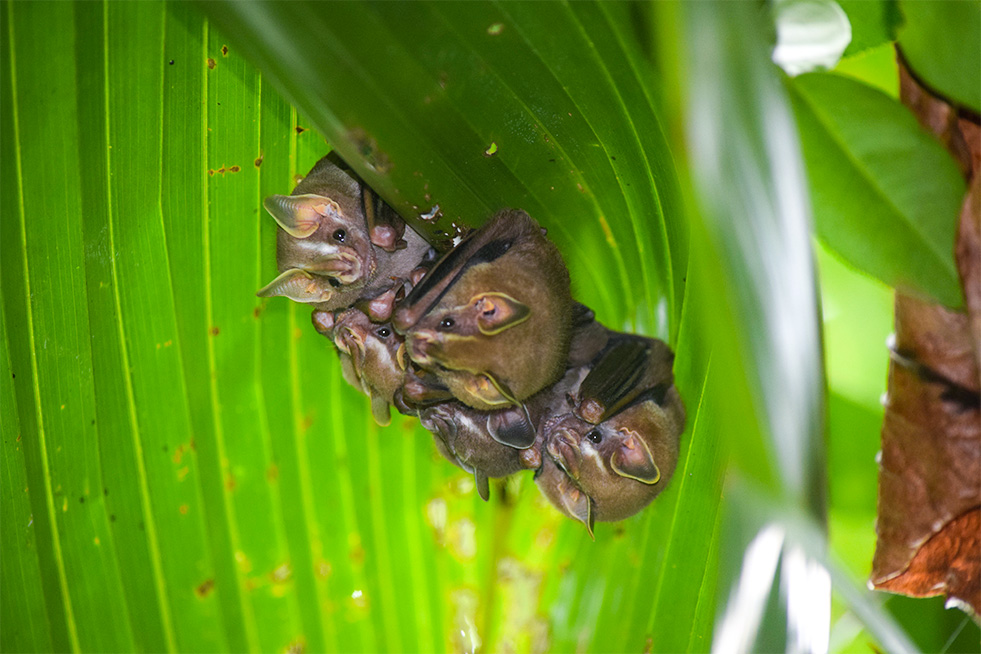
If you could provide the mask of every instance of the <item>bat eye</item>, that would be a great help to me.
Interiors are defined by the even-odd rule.
[[[346,231],[343,229],[337,229],[332,235],[332,239],[340,243],[344,243],[346,236]]]
[[[330,285],[335,288],[337,288],[341,286],[341,284],[338,280],[333,277],[328,277],[327,280]]]
[[[603,436],[596,428],[586,434],[586,438],[590,441],[595,444],[599,444],[603,440]]]
[[[391,330],[387,327],[382,327],[375,331],[377,335],[382,338],[388,338],[391,334]]]
[[[450,329],[455,325],[455,321],[449,317],[445,317],[447,318],[443,318],[439,325],[440,329]]]

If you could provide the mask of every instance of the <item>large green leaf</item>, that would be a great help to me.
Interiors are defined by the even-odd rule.
[[[951,101],[976,113],[981,111],[981,64],[978,59],[978,53],[981,48],[981,2],[974,0],[931,2],[912,2],[904,0],[900,5],[906,22],[898,33],[900,49],[910,68],[926,85]]]
[[[949,306],[959,306],[963,301],[953,255],[955,231],[965,186],[957,166],[942,146],[920,127],[907,109],[881,92],[856,81],[838,75],[814,73],[787,80],[793,98],[810,185],[817,234],[846,260],[890,285],[938,300]]]
[[[468,648],[620,651],[656,642],[658,649],[706,649],[710,640],[724,449],[719,448],[719,396],[704,395],[709,357],[695,305],[715,302],[695,274],[689,285],[687,228],[626,5],[411,5],[353,4],[224,6],[226,37],[185,3],[23,4],[3,4],[2,129],[2,267],[3,384],[3,650],[187,650],[436,651]],[[542,502],[527,473],[495,487],[491,503],[480,503],[467,476],[436,457],[430,436],[409,419],[377,429],[364,399],[344,384],[335,357],[296,305],[253,297],[274,270],[274,223],[260,212],[262,196],[286,191],[327,149],[315,126],[410,218],[438,203],[445,215],[435,228],[450,231],[450,221],[476,224],[501,205],[529,208],[560,244],[576,279],[576,292],[607,324],[671,338],[678,350],[677,381],[690,412],[676,479],[652,507],[625,523],[598,526],[597,541]],[[299,116],[242,56],[247,52],[259,62],[284,35],[323,36],[269,69],[311,117]],[[237,30],[236,13],[269,12],[256,41]]]
[[[635,55],[626,6],[578,3],[546,9],[534,3],[395,3],[336,3],[328,10],[320,4],[205,4],[212,16],[286,93],[365,179],[410,220],[438,204],[444,219],[434,227],[415,221],[423,231],[449,231],[448,222],[479,223],[503,206],[522,206],[547,227],[570,261],[578,298],[601,312],[618,311],[662,335],[676,319],[684,284],[676,272],[685,269],[687,236],[676,195],[671,162],[646,87],[647,77]],[[647,303],[651,297],[667,300],[663,310]],[[591,280],[611,277],[610,283],[594,284]],[[613,271],[603,264],[612,257]],[[636,291],[639,283],[651,293]]]

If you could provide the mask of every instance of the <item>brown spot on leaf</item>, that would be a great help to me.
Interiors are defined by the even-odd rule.
[[[229,492],[236,490],[237,483],[235,478],[230,472],[225,479],[225,486],[226,490],[231,491]]]
[[[187,515],[189,508],[187,504],[181,504],[179,508],[179,512],[183,515]]]
[[[181,443],[176,449],[172,460],[176,464],[180,464],[185,450],[185,446]]]
[[[257,169],[258,168],[260,167],[262,163],[264,158],[264,154],[261,153],[259,157],[254,160],[254,165]]]
[[[356,542],[350,549],[349,558],[352,562],[358,565],[363,565],[365,558],[365,551],[360,542]]]
[[[220,332],[220,328],[216,326],[212,326],[209,330],[209,334],[213,336],[217,336]]]
[[[208,579],[202,583],[195,589],[195,593],[198,597],[202,599],[208,596],[214,588],[215,580],[212,578]]]
[[[222,55],[227,57],[229,50],[227,46],[227,45],[223,45],[221,49]]]
[[[229,172],[236,173],[240,171],[242,169],[238,166],[236,165],[229,168]]]
[[[215,173],[215,170],[213,169],[209,169],[208,171],[208,175],[213,177]]]
[[[304,432],[308,431],[312,425],[313,421],[312,417],[309,414],[302,419],[300,426],[301,431]]]
[[[216,65],[216,61],[212,58],[208,58],[207,60],[207,64],[208,68],[212,70],[215,69]]]
[[[279,480],[279,467],[275,464],[271,464],[267,470],[266,476],[269,481],[273,482]]]
[[[302,126],[297,125],[296,127],[295,125],[295,130],[296,134],[301,134],[306,131],[306,128],[300,127]]]
[[[252,313],[253,317],[257,319],[259,318],[261,314],[263,309],[262,305],[258,305],[253,308],[253,312]]]

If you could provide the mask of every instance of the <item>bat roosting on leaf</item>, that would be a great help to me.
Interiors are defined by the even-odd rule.
[[[342,168],[329,155],[320,160],[289,196],[275,195],[266,198],[263,205],[280,226],[277,238],[277,264],[281,274],[257,293],[261,297],[285,296],[295,301],[309,304],[318,309],[331,310],[346,308],[360,299],[378,298],[393,288],[415,268],[430,249],[429,244],[411,229],[407,229],[403,220],[352,173]]]
[[[568,272],[556,246],[546,239],[540,226],[523,211],[511,210],[499,213],[436,264],[394,312],[393,325],[406,336],[408,357],[433,375],[462,403],[483,411],[518,405],[560,378],[568,355],[572,321],[572,302]]]

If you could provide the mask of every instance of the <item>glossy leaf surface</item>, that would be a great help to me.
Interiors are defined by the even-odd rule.
[[[684,318],[685,297],[713,300],[687,284],[687,224],[679,212],[673,173],[625,5],[476,5],[414,4],[410,20],[377,3],[309,6],[298,20],[289,5],[241,5],[239,11],[280,11],[279,24],[324,27],[340,92],[303,105],[311,117],[299,116],[243,57],[269,48],[210,25],[186,4],[10,4],[3,5],[2,128],[2,228],[3,404],[3,650],[176,651],[180,650],[435,651],[467,649],[640,650],[653,637],[663,649],[704,649],[710,641],[723,455],[705,387],[708,359],[700,324]],[[597,527],[597,542],[541,501],[528,473],[494,487],[488,505],[477,499],[471,478],[437,458],[429,435],[408,418],[377,429],[366,400],[344,384],[335,355],[309,325],[307,311],[284,300],[261,301],[253,294],[274,272],[274,222],[260,210],[263,196],[286,192],[328,148],[316,126],[350,156],[357,153],[324,116],[343,116],[378,146],[353,160],[410,218],[438,203],[445,214],[435,228],[451,231],[451,221],[477,224],[499,205],[525,206],[548,228],[572,267],[578,295],[609,325],[672,338],[679,353],[676,379],[690,413],[677,478],[652,507],[628,522]],[[311,99],[326,76],[300,58],[276,64]],[[65,36],[61,48],[48,48],[50,29]]]
[[[898,35],[898,44],[912,71],[928,86],[957,105],[977,113],[981,111],[981,67],[977,55],[981,45],[981,2],[974,0],[929,3],[904,1],[900,3],[905,22]]]
[[[810,186],[817,234],[847,261],[888,284],[935,299],[949,306],[959,306],[963,301],[953,255],[954,235],[965,185],[956,165],[940,144],[918,126],[913,116],[899,103],[880,92],[851,79],[835,75],[814,73],[787,81],[794,104]]]

